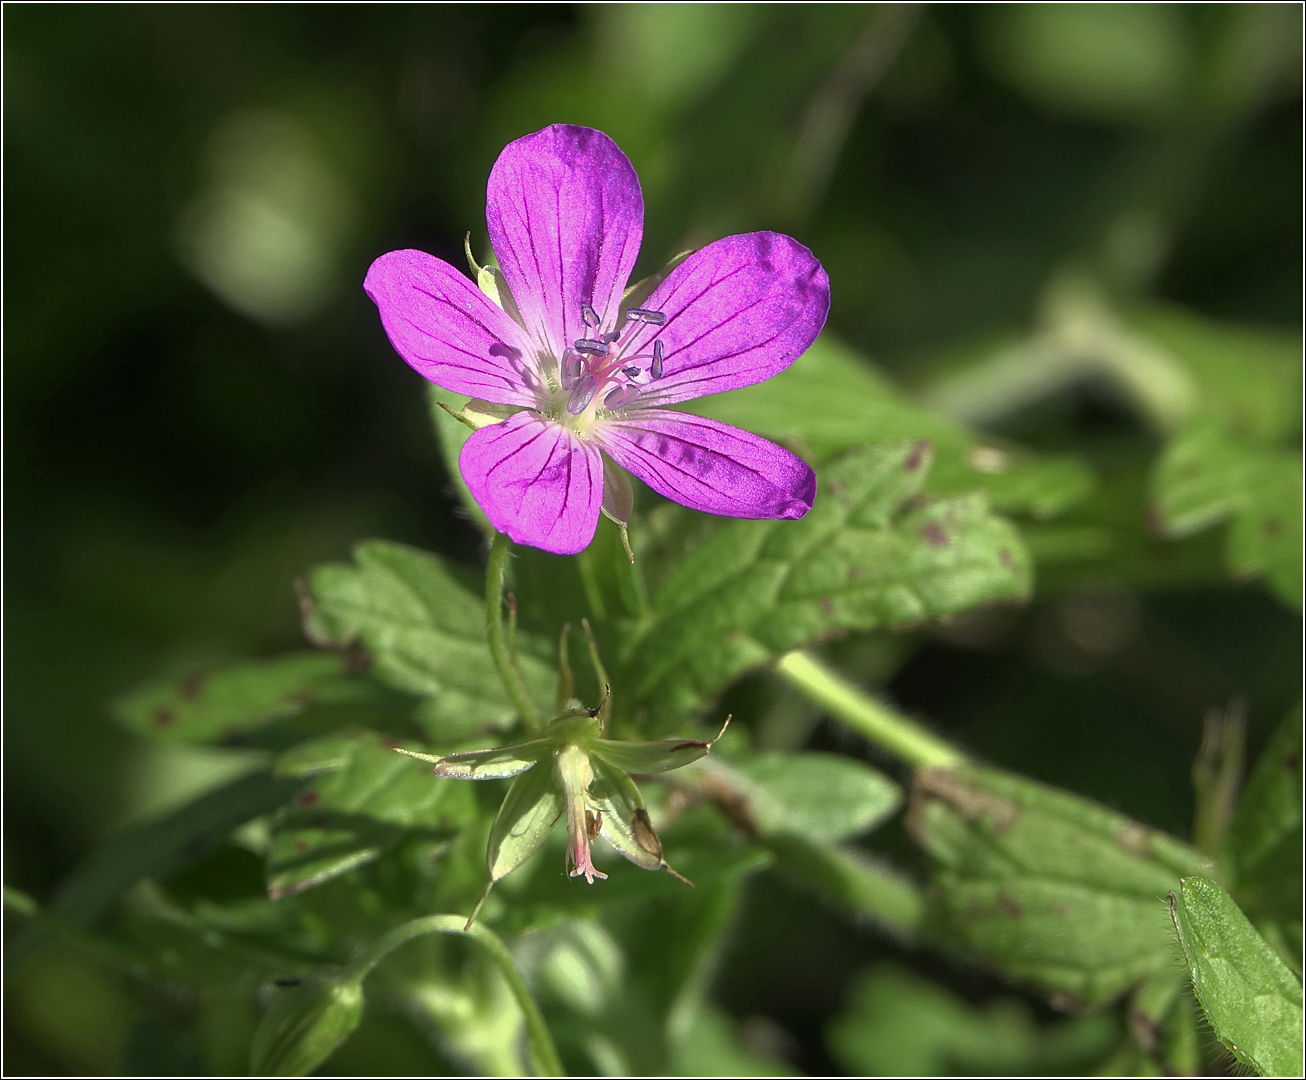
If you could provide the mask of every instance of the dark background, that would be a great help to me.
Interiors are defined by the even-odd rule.
[[[479,538],[454,512],[417,377],[392,353],[360,284],[371,258],[394,247],[416,246],[459,263],[464,231],[484,254],[484,178],[505,142],[556,120],[601,126],[628,152],[645,186],[645,270],[694,241],[752,228],[782,228],[813,248],[834,282],[830,328],[909,386],[924,386],[960,349],[1030,325],[1049,279],[1067,265],[1095,267],[1121,297],[1166,299],[1217,318],[1294,331],[1301,309],[1300,9],[1282,5],[1283,26],[1260,46],[1251,90],[1222,90],[1219,57],[1241,28],[1232,6],[1140,7],[1123,31],[1064,7],[661,6],[6,6],[4,10],[5,881],[43,899],[97,839],[240,770],[238,753],[145,747],[111,722],[108,703],[147,675],[295,647],[300,641],[292,582],[309,564],[344,556],[354,539],[377,534],[475,561]],[[924,637],[886,684],[892,698],[992,761],[1094,796],[1184,836],[1193,814],[1188,772],[1205,710],[1237,696],[1248,702],[1253,753],[1299,692],[1299,619],[1255,583],[1234,587],[1216,577],[1177,588],[1127,591],[1118,611],[1141,631],[1129,655],[1090,659],[1059,648],[1069,600],[1053,594],[975,642]],[[788,933],[807,903],[764,875],[753,889],[719,982],[718,997],[737,1016],[776,1016],[797,1038],[800,1065],[823,1068],[820,1034],[852,969],[892,948],[833,913]],[[1039,448],[1076,450],[1105,472],[1143,469],[1160,444],[1117,397],[1086,385],[1001,419],[997,430]],[[11,1068],[58,1073],[107,1068],[139,1008],[105,985],[94,1035],[71,1030],[56,976],[11,998]],[[869,19],[890,43],[862,86],[836,76]],[[1121,222],[1147,220],[1156,255],[1117,267],[1103,254]],[[925,959],[923,969],[977,999],[993,991],[988,978]],[[826,723],[808,745],[860,750]]]

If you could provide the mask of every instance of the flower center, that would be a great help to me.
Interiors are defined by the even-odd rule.
[[[614,331],[598,334],[601,320],[590,304],[581,304],[581,318],[594,335],[578,339],[565,350],[559,362],[561,387],[567,394],[566,411],[577,418],[599,400],[605,409],[617,410],[629,405],[638,397],[641,388],[662,376],[664,343],[656,338],[650,343],[640,340],[646,329],[662,327],[668,319],[662,312],[639,308],[627,309],[623,323]]]

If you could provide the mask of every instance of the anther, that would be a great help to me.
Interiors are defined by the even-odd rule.
[[[667,317],[664,313],[648,309],[630,308],[626,313],[628,319],[660,326],[666,323]]]
[[[592,400],[596,390],[596,381],[592,375],[583,375],[573,389],[567,404],[567,411],[573,415],[579,415],[584,412]]]
[[[653,358],[649,369],[651,378],[655,380],[661,378],[663,373],[664,342],[660,339],[656,339],[653,344]]]
[[[564,351],[560,364],[561,387],[565,390],[572,390],[585,371],[585,359],[573,349],[569,348]]]
[[[617,387],[607,394],[604,400],[604,407],[613,410],[621,408],[631,403],[639,394],[638,388],[628,383]]]
[[[600,320],[594,308],[589,303],[581,303],[581,316],[586,325],[591,328],[597,328],[600,324]]]
[[[636,366],[629,366],[621,369],[624,374],[631,378],[637,378],[641,373],[641,369]]]
[[[587,339],[579,339],[574,342],[574,347],[578,352],[582,352],[597,357],[602,357],[607,355],[610,350],[609,344],[601,340]]]

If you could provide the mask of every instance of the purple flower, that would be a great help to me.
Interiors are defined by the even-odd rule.
[[[601,508],[623,523],[629,515],[629,486],[618,465],[670,500],[710,513],[745,518],[801,518],[812,506],[817,483],[811,469],[793,454],[748,432],[669,408],[679,402],[760,382],[785,369],[810,346],[825,322],[829,304],[828,277],[812,252],[787,236],[768,231],[725,237],[690,255],[634,307],[622,301],[642,237],[643,199],[635,171],[614,141],[598,130],[557,124],[507,145],[490,174],[487,196],[487,229],[500,266],[500,307],[451,265],[417,250],[392,251],[374,261],[364,283],[394,347],[413,368],[436,385],[492,403],[488,410],[502,421],[476,429],[461,452],[460,467],[472,494],[495,527],[515,541],[562,554],[578,553],[591,542]]]

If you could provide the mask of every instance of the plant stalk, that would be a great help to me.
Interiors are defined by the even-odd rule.
[[[955,767],[966,763],[967,758],[960,750],[917,723],[871,697],[805,651],[795,651],[782,656],[774,665],[775,672],[806,697],[825,708],[829,713],[882,749],[915,767],[930,766]]]
[[[506,642],[503,615],[503,591],[507,558],[512,543],[505,534],[496,532],[492,540],[486,578],[487,638],[490,651],[503,683],[528,732],[535,733],[541,729],[541,718],[527,691],[522,675]]]
[[[566,1076],[550,1032],[530,992],[501,939],[492,931],[479,923],[466,928],[463,916],[446,914],[415,919],[396,928],[381,937],[352,967],[349,974],[360,981],[390,952],[413,938],[429,933],[465,935],[474,938],[485,948],[501,970],[525,1018],[529,1042],[538,1072],[543,1076]]]

